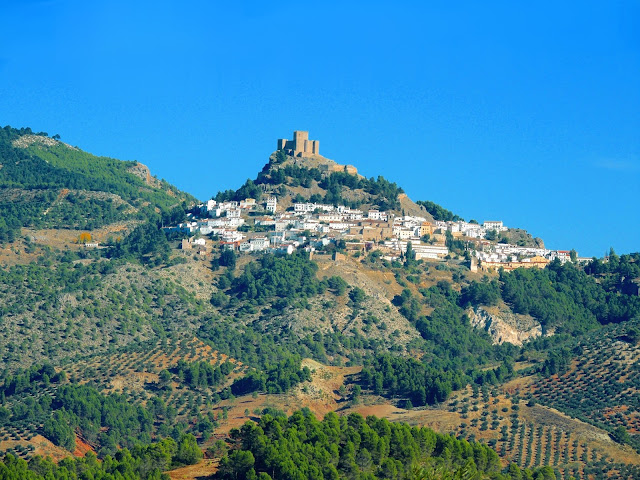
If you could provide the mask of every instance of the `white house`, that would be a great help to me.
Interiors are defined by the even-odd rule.
[[[333,205],[318,204],[312,203],[294,203],[294,213],[310,213],[318,209],[327,212],[333,211],[334,209]]]
[[[295,220],[291,218],[285,217],[281,217],[275,221],[275,231],[277,232],[281,232],[287,229],[287,228],[295,223]]]
[[[417,261],[418,260],[426,258],[435,259],[440,258],[446,256],[449,252],[447,247],[445,246],[430,245],[422,244],[414,246],[412,243],[412,248],[415,253]]]
[[[344,231],[348,230],[351,225],[351,224],[344,222],[330,222],[329,224],[329,228],[330,230],[339,231]]]
[[[265,237],[256,237],[249,240],[249,241],[252,251],[263,251],[267,249],[269,245],[269,240]]]
[[[222,241],[225,242],[231,243],[233,242],[237,242],[241,240],[245,237],[241,232],[230,230],[226,230],[222,236]]]
[[[413,238],[415,236],[415,232],[413,228],[402,228],[398,231],[398,235],[397,235],[400,240]]]
[[[275,197],[269,197],[266,202],[266,210],[272,213],[275,213],[277,208],[277,198]]]
[[[310,218],[306,218],[300,221],[296,221],[294,225],[294,228],[301,230],[305,230],[316,231],[319,225],[319,221],[318,219]]]
[[[321,222],[338,222],[342,220],[342,216],[340,213],[330,212],[328,213],[323,213],[318,215],[318,220]]]
[[[438,220],[437,220],[434,222],[436,227],[437,228],[445,230],[447,229],[447,222]]]
[[[368,213],[368,219],[378,221],[386,221],[388,220],[388,216],[386,212],[382,211],[374,210],[369,210]]]
[[[486,230],[495,230],[499,232],[508,230],[508,228],[504,226],[502,221],[485,221],[484,220],[483,225]]]

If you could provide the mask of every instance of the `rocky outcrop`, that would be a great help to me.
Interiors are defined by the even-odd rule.
[[[58,145],[63,145],[71,149],[75,150],[79,150],[78,148],[52,138],[40,135],[24,135],[12,141],[12,146],[19,148],[27,148],[34,144],[39,146],[52,147]]]
[[[153,177],[151,175],[149,168],[145,165],[139,162],[137,162],[128,168],[128,172],[142,179],[146,184],[151,186],[158,187],[160,183]]]
[[[494,344],[500,344],[508,342],[518,346],[522,345],[527,340],[541,336],[543,333],[542,326],[530,316],[526,315],[515,314],[509,311],[505,308],[480,306],[468,310],[467,314],[470,319],[472,325],[477,328],[485,330],[492,338]]]

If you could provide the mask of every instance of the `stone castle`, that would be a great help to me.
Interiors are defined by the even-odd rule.
[[[282,139],[278,139],[277,144],[277,150],[285,150],[286,153],[295,157],[310,157],[315,155],[319,155],[319,140],[309,140],[308,135],[308,131],[293,131],[293,140]]]

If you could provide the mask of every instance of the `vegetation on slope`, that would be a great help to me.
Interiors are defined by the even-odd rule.
[[[105,157],[97,157],[40,134],[34,137],[30,128],[15,129],[8,126],[0,129],[0,243],[14,240],[20,227],[93,229],[116,221],[145,218],[154,213],[155,209],[168,212],[178,203],[195,200],[163,181],[156,186],[149,184],[129,171],[138,163],[117,160]]]
[[[383,354],[367,359],[361,378],[364,386],[375,393],[405,399],[400,403],[406,406],[421,406],[445,401],[452,391],[461,389],[471,382],[493,384],[506,380],[513,374],[513,357],[517,351],[510,343],[494,347],[486,333],[474,331],[461,305],[463,296],[452,288],[449,282],[443,280],[428,289],[419,289],[419,295],[414,295],[407,287],[393,300],[400,310],[421,334],[423,341],[420,346],[422,353],[419,360]],[[481,369],[489,362],[502,362],[501,366],[494,369]],[[432,311],[427,315],[421,313],[425,307]]]
[[[216,478],[225,479],[247,478],[274,479],[327,479],[350,478],[382,479],[459,478],[463,479],[482,478],[531,478],[550,479],[554,478],[552,469],[544,468],[534,472],[517,470],[519,476],[501,475],[498,455],[488,447],[436,433],[426,428],[415,428],[370,416],[365,419],[356,413],[341,417],[332,412],[319,422],[309,410],[294,413],[289,418],[264,415],[258,423],[248,422],[241,428],[231,432],[232,449],[222,460]]]
[[[292,194],[294,202],[312,202],[336,205],[344,205],[353,208],[357,208],[364,204],[377,206],[380,210],[400,210],[398,195],[404,191],[394,183],[387,180],[380,176],[376,178],[367,178],[346,172],[322,172],[319,168],[302,166],[286,161],[292,158],[288,157],[280,150],[271,160],[255,180],[248,180],[236,191],[230,190],[220,192],[214,197],[217,201],[234,200],[239,201],[248,197],[260,199],[262,195],[262,186],[267,186],[278,195],[284,195],[291,188],[302,187],[306,189],[314,188],[323,193],[315,193],[305,196],[301,194]],[[358,192],[358,196],[346,195],[348,193]]]
[[[127,258],[106,260],[96,258],[98,251],[80,252],[65,251],[57,255],[50,251],[44,254],[37,263],[0,268],[0,292],[3,300],[0,305],[0,365],[12,369],[45,359],[56,361],[65,356],[105,350],[134,341],[146,339],[152,334],[162,337],[172,330],[185,330],[198,319],[207,306],[207,302],[196,299],[193,294],[169,278],[165,278],[154,272],[148,273],[134,263],[127,262]],[[122,251],[144,253],[137,248],[127,249],[130,242],[124,239]]]
[[[130,450],[126,449],[119,450],[114,456],[108,456],[99,462],[92,452],[81,458],[65,458],[57,464],[50,460],[36,457],[27,462],[10,454],[6,455],[0,463],[0,477],[4,480],[48,480],[87,479],[116,480],[124,479],[131,480],[168,480],[169,476],[162,472],[184,465],[194,464],[202,457],[202,453],[194,442],[193,438],[185,437],[178,442],[168,439],[149,445],[138,445]]]
[[[460,221],[465,220],[459,216],[439,205],[431,201],[424,201],[420,200],[415,203],[425,208],[429,214],[433,216],[434,220],[443,221]]]

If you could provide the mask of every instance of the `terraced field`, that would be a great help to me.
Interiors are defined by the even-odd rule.
[[[640,421],[640,346],[635,341],[630,343],[629,330],[637,326],[637,321],[608,329],[604,335],[600,333],[584,341],[581,353],[574,359],[571,369],[564,374],[538,380],[532,387],[532,392],[539,402],[558,409],[572,416],[609,430],[623,427],[639,445]]]
[[[150,401],[161,401],[175,416],[176,422],[184,422],[201,438],[204,432],[197,429],[206,418],[214,428],[222,417],[222,411],[214,415],[212,407],[223,399],[228,386],[246,370],[245,366],[212,349],[195,338],[179,340],[171,339],[164,342],[143,344],[111,354],[90,356],[68,364],[59,369],[64,371],[68,380],[73,383],[90,385],[104,393],[118,393],[123,395],[132,403],[146,404]],[[0,458],[6,453],[11,453],[25,459],[42,452],[36,446],[39,440],[47,454],[62,458],[64,453],[41,435],[45,418],[31,415],[21,421],[0,427]],[[186,362],[205,362],[216,367],[228,362],[231,370],[219,386],[192,388],[174,371],[179,360]],[[55,400],[57,385],[52,385],[34,394],[15,395],[7,404],[8,408],[20,402],[30,403],[41,401],[47,396]],[[160,373],[164,370],[172,372],[171,379],[161,386]],[[83,443],[79,438],[77,444]]]
[[[497,388],[487,389],[471,388],[453,395],[449,402],[436,408],[385,411],[385,405],[365,405],[352,409],[364,413],[371,413],[415,425],[423,425],[472,441],[479,441],[492,446],[507,463],[514,463],[522,468],[552,465],[558,479],[568,480],[573,477],[577,480],[606,478],[615,479],[640,479],[640,456],[628,446],[622,446],[612,441],[606,431],[567,416],[556,410],[536,403],[530,392],[535,381],[535,377],[526,377]]]

